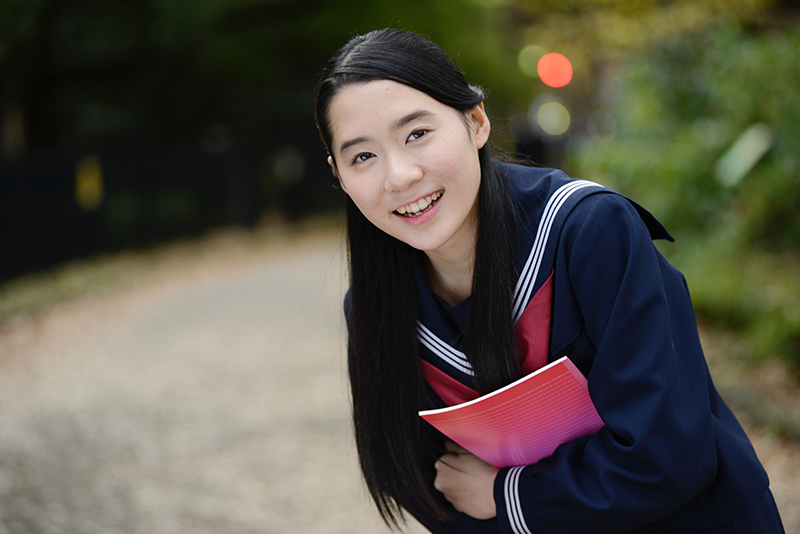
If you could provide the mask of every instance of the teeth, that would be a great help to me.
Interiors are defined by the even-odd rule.
[[[407,214],[411,215],[424,210],[431,206],[437,199],[441,197],[441,192],[437,191],[431,195],[402,207],[398,208],[395,212],[401,215],[405,215]]]

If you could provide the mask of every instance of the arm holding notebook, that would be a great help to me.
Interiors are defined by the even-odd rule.
[[[459,511],[477,519],[489,519],[496,516],[496,508],[494,500],[494,484],[498,469],[472,454],[462,447],[452,442],[446,442],[448,453],[442,456],[434,465],[437,474],[433,486],[444,495],[447,500]]]

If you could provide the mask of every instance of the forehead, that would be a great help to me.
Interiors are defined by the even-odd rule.
[[[408,86],[390,80],[375,80],[362,83],[348,85],[337,93],[330,105],[329,118],[334,145],[352,137],[373,136],[387,129],[392,123],[410,112],[424,110],[434,114],[451,113],[456,111],[424,93]]]

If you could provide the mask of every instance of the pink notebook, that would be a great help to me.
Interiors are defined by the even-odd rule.
[[[576,438],[596,433],[604,424],[589,397],[586,378],[565,355],[560,359],[499,390],[465,403],[435,410],[421,411],[420,416],[461,446],[496,467],[530,465],[552,454],[559,445]]]

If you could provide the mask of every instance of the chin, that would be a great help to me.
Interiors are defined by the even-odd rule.
[[[441,241],[427,241],[413,240],[412,242],[406,241],[407,244],[412,247],[423,252],[432,252],[437,250],[444,246],[447,241],[445,240]]]

